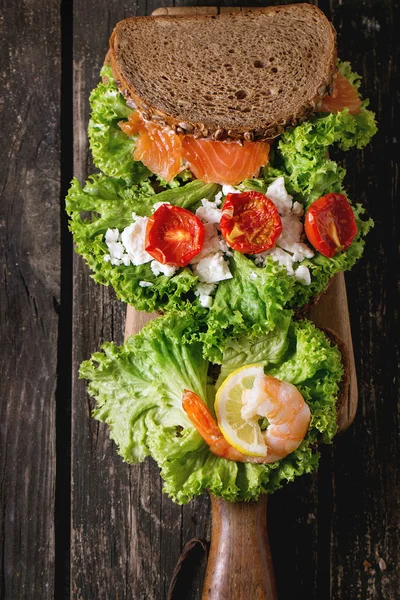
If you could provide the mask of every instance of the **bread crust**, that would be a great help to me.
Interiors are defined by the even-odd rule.
[[[139,110],[142,114],[145,120],[153,121],[162,126],[167,126],[177,133],[193,135],[197,138],[205,138],[217,140],[238,141],[253,141],[273,139],[281,134],[289,126],[295,126],[305,121],[309,115],[317,110],[323,97],[332,91],[334,81],[337,71],[336,32],[330,22],[331,38],[327,42],[330,46],[329,60],[323,78],[315,84],[315,95],[300,106],[295,114],[277,119],[273,122],[258,122],[252,128],[244,127],[233,127],[229,129],[217,125],[213,127],[204,123],[181,119],[157,108],[144,98],[123,76],[120,62],[116,55],[115,48],[119,30],[124,24],[133,19],[138,22],[144,19],[175,21],[203,21],[209,19],[222,19],[237,18],[238,13],[213,16],[205,15],[196,15],[136,17],[131,19],[127,19],[117,24],[110,38],[110,49],[108,55],[113,73],[118,86],[127,100],[128,105]],[[314,12],[321,18],[326,19],[325,15],[315,6],[308,4],[298,4],[241,11],[240,15],[247,15],[267,14],[273,12],[290,10],[294,5],[298,9],[307,10],[310,14]]]

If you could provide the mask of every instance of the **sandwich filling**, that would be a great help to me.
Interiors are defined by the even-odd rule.
[[[129,116],[127,121],[119,121],[118,126],[129,136],[138,135],[132,159],[142,162],[152,172],[170,183],[182,170],[189,169],[196,178],[208,183],[236,185],[246,179],[250,179],[259,175],[260,169],[268,163],[270,151],[270,144],[274,141],[247,141],[243,142],[227,141],[219,141],[211,139],[197,139],[192,135],[178,133],[169,127],[159,125],[152,121],[146,121],[139,111],[135,110]],[[339,72],[335,81],[333,93],[324,97],[321,104],[321,113],[338,113],[346,108],[352,116],[360,113],[362,103],[355,86]]]
[[[154,173],[169,182],[173,180],[182,170],[189,169],[196,178],[208,183],[214,183],[236,185],[245,179],[254,177],[258,175],[261,167],[267,164],[268,160],[270,147],[267,142],[227,142],[201,139],[197,139],[192,136],[175,133],[171,128],[160,126],[150,121],[145,121],[139,111],[133,111],[127,121],[118,122],[123,132],[130,136],[138,135],[133,156],[134,160],[140,161]]]

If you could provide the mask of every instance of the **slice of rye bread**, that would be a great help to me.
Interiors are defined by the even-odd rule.
[[[110,56],[113,73],[122,92],[133,106],[137,106],[146,120],[152,120],[177,131],[205,138],[252,141],[276,137],[288,126],[304,121],[310,113],[318,108],[321,98],[332,90],[333,81],[337,71],[336,37],[334,29],[321,10],[310,4],[296,4],[283,6],[254,9],[232,14],[183,16],[162,16],[129,18],[118,23],[110,39]]]

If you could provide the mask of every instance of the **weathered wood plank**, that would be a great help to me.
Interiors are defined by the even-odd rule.
[[[398,396],[396,392],[396,376],[398,372],[398,345],[396,336],[399,270],[396,256],[396,232],[398,228],[395,206],[398,190],[398,164],[399,154],[395,130],[398,123],[394,114],[396,99],[394,90],[398,89],[398,49],[394,32],[398,27],[398,3],[352,2],[332,2],[319,2],[320,7],[331,17],[338,32],[339,56],[351,61],[355,69],[363,75],[363,94],[370,97],[380,125],[380,132],[364,152],[356,151],[340,156],[347,169],[346,183],[352,199],[361,201],[375,220],[375,230],[368,236],[364,260],[346,277],[359,386],[359,409],[354,425],[341,437],[337,438],[333,447],[324,449],[318,475],[304,478],[276,494],[270,502],[270,525],[271,543],[276,560],[280,597],[341,598],[376,600],[382,598],[397,599],[400,593],[399,550],[400,490]],[[307,484],[314,485],[317,477],[317,493],[305,502]],[[315,539],[315,553],[309,541],[310,528]],[[292,574],[287,577],[288,564]]]
[[[122,462],[109,438],[108,429],[90,418],[91,405],[88,400],[85,383],[77,380],[77,370],[81,361],[89,356],[103,342],[111,339],[122,343],[126,307],[115,300],[114,292],[92,282],[79,257],[74,258],[74,301],[73,394],[72,485],[71,594],[74,599],[129,599],[165,597],[172,572],[181,550],[181,532],[182,510],[162,495],[157,465],[150,461],[137,467],[130,467]],[[135,8],[130,2],[84,2],[80,0],[74,4],[74,69],[75,175],[83,180],[91,170],[87,144],[88,98],[90,91],[97,83],[99,70],[107,48],[109,36],[117,21],[127,16],[146,13],[144,3]]]
[[[398,3],[353,0],[345,2],[319,2],[338,29],[340,55],[350,60],[364,76],[364,93],[369,96],[386,131],[378,135],[369,149],[350,153],[347,160],[349,191],[367,205],[378,225],[368,240],[365,258],[347,277],[356,362],[359,370],[360,409],[353,427],[331,447],[323,450],[319,473],[304,477],[274,495],[269,506],[269,529],[280,597],[339,598],[365,599],[396,598],[400,595],[399,550],[399,429],[394,382],[396,366],[394,321],[398,297],[395,287],[398,268],[395,258],[396,242],[389,234],[397,224],[394,217],[398,159],[393,112],[396,88],[389,78],[397,75],[395,34],[398,18],[395,11]],[[74,598],[164,598],[175,561],[183,544],[192,536],[205,537],[209,534],[208,498],[204,497],[181,509],[161,496],[161,487],[156,467],[150,463],[132,469],[121,463],[104,427],[91,421],[84,385],[75,379],[74,383],[72,580]],[[85,176],[87,162],[86,127],[88,93],[97,80],[97,73],[110,31],[117,20],[135,12],[129,3],[84,3],[80,0],[75,8],[76,173],[81,178]],[[87,272],[77,258],[75,262],[74,368],[106,339],[122,340],[124,308],[113,300],[113,294],[89,282]],[[160,4],[152,0],[137,5],[137,14],[149,13]],[[197,578],[188,596],[194,600],[201,596],[201,581]],[[387,210],[381,211],[385,197],[388,201]],[[372,565],[364,569],[364,559]]]
[[[397,114],[399,82],[399,49],[397,34],[399,23],[399,2],[378,3],[371,1],[331,4],[331,13],[338,32],[340,55],[349,59],[363,76],[363,88],[377,114],[380,131],[369,148],[346,157],[347,184],[353,198],[362,201],[375,221],[375,228],[368,237],[364,261],[346,277],[356,358],[359,366],[359,411],[353,426],[336,445],[333,456],[331,597],[374,599],[383,598],[394,599],[400,597],[400,555],[399,551],[400,499],[400,430],[397,377],[399,364],[398,345],[399,268],[398,257],[398,170],[399,152],[397,135],[399,121]]]
[[[60,172],[59,160],[60,142],[60,9],[58,0],[48,2],[28,0],[24,2],[3,3],[1,20],[0,53],[3,63],[1,78],[2,100],[0,118],[0,127],[3,139],[0,168],[1,207],[0,212],[0,251],[2,258],[0,294],[0,319],[2,335],[2,347],[0,355],[0,428],[0,527],[2,542],[0,546],[0,597],[4,600],[50,598],[54,592],[55,546],[54,523],[55,483],[55,401],[57,378],[58,308],[60,301]]]

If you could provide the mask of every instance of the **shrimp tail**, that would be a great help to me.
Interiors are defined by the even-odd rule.
[[[182,399],[182,406],[188,417],[191,422],[208,446],[210,451],[215,455],[224,458],[235,461],[246,462],[246,457],[230,445],[225,439],[216,421],[208,407],[202,399],[198,395],[191,391],[185,389]]]
[[[221,436],[221,432],[211,412],[203,400],[198,395],[191,391],[185,389],[182,399],[182,406],[189,419],[207,444],[211,446],[216,443]]]

